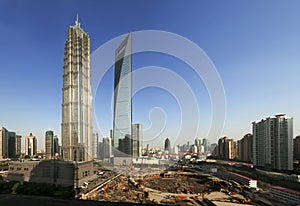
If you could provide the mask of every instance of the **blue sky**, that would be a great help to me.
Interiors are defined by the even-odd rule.
[[[161,30],[175,33],[193,41],[205,51],[215,65],[222,79],[226,95],[226,123],[222,134],[238,140],[246,133],[251,132],[251,122],[278,113],[285,113],[294,118],[294,136],[300,134],[299,84],[300,66],[300,2],[291,0],[283,1],[272,0],[187,1],[62,1],[29,1],[0,0],[0,70],[1,74],[0,87],[1,98],[0,105],[0,125],[25,136],[31,132],[37,136],[39,148],[43,148],[45,130],[52,129],[60,138],[62,71],[64,46],[67,28],[73,25],[77,12],[83,29],[89,33],[91,38],[91,52],[113,38],[131,31],[150,30]],[[151,53],[142,53],[133,56],[133,70],[152,65],[168,68],[180,75],[192,88],[199,104],[200,120],[198,135],[201,138],[206,137],[211,118],[211,108],[209,94],[203,83],[184,62],[170,56]],[[168,92],[157,88],[146,88],[135,95],[133,99],[133,121],[142,123],[146,129],[150,127],[149,113],[152,108],[161,107],[167,117],[165,130],[152,146],[160,146],[165,137],[170,137],[171,141],[180,125],[180,106]],[[99,87],[96,102],[97,119],[101,128],[101,136],[107,136],[112,125],[110,101],[113,90],[113,70],[109,70]],[[188,133],[181,137],[179,143],[184,143],[189,137]],[[152,113],[160,118],[162,113]],[[214,142],[220,137],[215,137],[209,142]]]

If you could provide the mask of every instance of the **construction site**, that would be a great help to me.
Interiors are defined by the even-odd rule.
[[[93,191],[85,196],[84,199],[87,199],[99,201],[124,202],[128,203],[145,204],[181,205],[247,205],[251,205],[251,200],[239,191],[239,185],[222,180],[209,174],[194,172],[188,172],[180,170],[172,171],[154,171],[150,168],[143,170],[131,168],[131,169],[111,180],[101,187]]]

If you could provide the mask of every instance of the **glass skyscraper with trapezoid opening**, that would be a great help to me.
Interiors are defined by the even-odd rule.
[[[132,104],[131,100],[132,94],[132,75],[131,77],[132,69],[132,35],[130,32],[121,43],[115,52],[115,57],[114,80],[114,103],[113,126],[113,139],[114,153],[114,157],[130,157],[132,154]]]

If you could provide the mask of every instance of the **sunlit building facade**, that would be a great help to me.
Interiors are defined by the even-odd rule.
[[[92,155],[93,159],[97,159],[99,158],[98,151],[98,141],[99,143],[98,133],[93,133],[92,146]]]
[[[62,136],[62,158],[66,161],[87,161],[92,160],[92,96],[91,91],[90,68],[90,36],[81,28],[77,18],[74,25],[69,27],[67,34],[67,39],[65,44],[64,61],[63,87],[62,120],[61,128]]]
[[[253,127],[253,162],[254,166],[263,167],[269,169],[289,170],[293,170],[293,118],[288,117],[284,114],[280,114],[278,115],[272,116],[252,123]]]
[[[22,136],[20,135],[16,135],[16,153],[19,157],[21,154],[21,148],[22,142],[21,144],[22,140]]]

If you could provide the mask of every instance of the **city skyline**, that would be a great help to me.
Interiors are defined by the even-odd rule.
[[[188,38],[198,44],[209,56],[216,66],[224,85],[227,101],[227,117],[224,130],[220,137],[207,141],[214,142],[223,135],[238,140],[251,131],[251,122],[276,114],[284,113],[294,118],[294,136],[300,135],[300,129],[297,122],[300,117],[300,112],[297,108],[297,103],[300,99],[297,95],[297,81],[299,62],[299,38],[300,30],[297,26],[298,12],[300,5],[296,0],[285,3],[276,1],[271,8],[267,2],[257,3],[249,3],[235,2],[234,6],[230,4],[220,3],[217,7],[212,3],[202,2],[192,3],[185,6],[191,15],[187,15],[183,10],[179,10],[181,3],[176,2],[170,7],[170,12],[166,12],[166,2],[159,6],[155,4],[145,4],[153,10],[145,12],[147,7],[137,2],[132,2],[133,14],[126,17],[121,9],[119,14],[122,18],[122,24],[104,9],[114,7],[114,3],[91,3],[93,5],[75,4],[70,7],[64,4],[47,3],[45,8],[40,4],[32,6],[33,0],[25,3],[18,3],[20,7],[13,7],[13,3],[5,2],[0,4],[0,30],[3,36],[1,42],[3,46],[0,50],[1,56],[5,57],[0,64],[2,74],[7,77],[2,80],[0,90],[7,98],[3,99],[0,110],[2,126],[25,137],[30,131],[37,137],[39,150],[44,148],[44,132],[50,129],[61,135],[60,127],[61,117],[61,91],[62,83],[61,79],[63,63],[63,44],[65,40],[66,30],[73,22],[77,12],[83,27],[91,37],[91,53],[102,44],[118,35],[134,31],[149,29],[158,29],[173,32]],[[193,90],[200,90],[196,94],[201,112],[199,138],[206,138],[206,131],[210,121],[209,95],[200,79],[193,79],[193,73],[181,62],[168,57],[155,54],[139,54],[133,57],[133,70],[143,66],[150,66],[155,59],[158,65],[170,68],[181,75],[191,86]],[[142,122],[144,129],[149,127],[148,113],[154,106],[163,106],[168,116],[168,124],[166,130],[158,140],[162,143],[165,138],[174,136],[172,129],[178,125],[179,116],[171,114],[179,111],[175,101],[165,91],[149,88],[133,97],[133,122]],[[112,117],[109,104],[96,102],[100,105],[97,115],[105,131],[99,134],[100,138],[109,136],[109,131],[112,127]],[[113,89],[112,84],[112,69],[107,74],[103,84],[105,91],[97,96],[111,97]],[[57,11],[58,16],[54,18],[51,12],[46,11],[46,6]],[[217,10],[211,14],[205,12],[199,14],[207,8],[213,8]],[[103,9],[104,14],[95,14],[97,9]],[[50,31],[47,42],[43,37]],[[94,12],[87,12],[95,6]],[[177,15],[179,11],[186,15]],[[140,20],[135,20],[137,16],[141,16]],[[16,35],[22,32],[22,38]],[[16,56],[19,61],[12,61]],[[151,12],[159,14],[154,17]],[[228,16],[227,12],[231,13],[233,17]],[[165,21],[158,21],[161,17]],[[283,15],[277,15],[279,11]],[[26,15],[32,12],[32,16]],[[104,18],[106,14],[110,18]],[[10,80],[14,80],[13,86]],[[171,105],[168,109],[165,105]],[[155,19],[149,22],[151,18]]]

